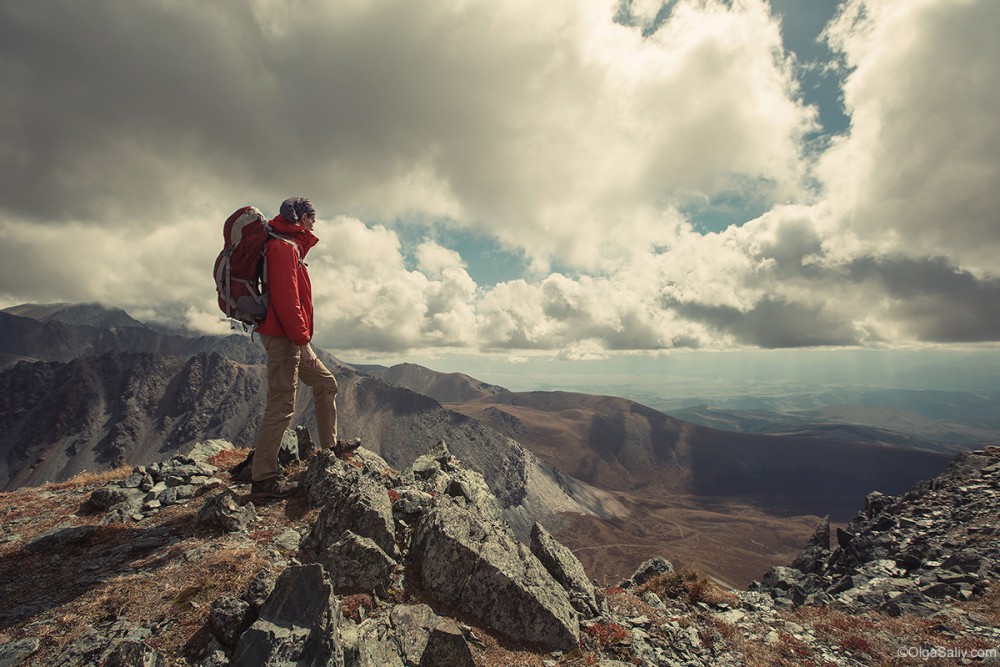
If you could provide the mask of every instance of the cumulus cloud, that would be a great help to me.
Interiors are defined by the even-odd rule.
[[[898,254],[912,259],[943,256],[955,265],[979,275],[996,275],[996,253],[1000,237],[996,211],[1000,210],[1000,130],[995,111],[1000,104],[995,63],[1000,61],[1000,45],[991,33],[1000,22],[1000,4],[987,1],[955,0],[923,0],[903,3],[884,0],[849,0],[828,30],[829,41],[840,52],[849,71],[844,84],[845,102],[852,119],[850,133],[837,141],[822,160],[819,171],[844,238],[830,237],[830,251],[841,256]]]
[[[983,0],[848,0],[825,34],[839,56],[850,129],[817,157],[805,149],[818,115],[802,99],[776,19],[765,0],[637,0],[601,3],[456,0],[333,3],[317,0],[208,4],[187,0],[158,0],[125,6],[112,0],[21,2],[0,7],[0,234],[0,299],[14,301],[103,301],[136,310],[166,312],[202,331],[223,327],[209,277],[226,215],[247,202],[273,214],[287,195],[307,194],[318,207],[320,244],[308,255],[317,303],[318,343],[334,350],[394,352],[428,348],[501,351],[555,350],[566,358],[589,359],[624,350],[656,351],[690,347],[851,345],[908,341],[958,342],[1000,339],[996,317],[1000,146],[998,48],[989,29],[1000,20],[1000,4]],[[402,244],[396,224],[464,227],[527,258],[531,270],[494,284],[477,284],[469,258],[431,238]],[[701,234],[687,217],[701,204],[735,192],[766,211],[721,231]]]

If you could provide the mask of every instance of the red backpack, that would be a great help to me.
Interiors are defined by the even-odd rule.
[[[216,261],[214,272],[220,309],[230,318],[248,325],[255,325],[265,317],[269,301],[268,296],[262,289],[262,279],[266,270],[266,243],[272,236],[280,238],[273,233],[261,211],[252,206],[245,206],[234,212],[225,222],[223,230],[225,244]]]

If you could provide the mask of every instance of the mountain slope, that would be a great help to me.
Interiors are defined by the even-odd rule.
[[[0,375],[0,489],[64,479],[85,470],[109,469],[123,463],[168,458],[185,444],[211,436],[242,442],[252,441],[256,408],[264,399],[263,369],[234,363],[215,353],[187,357],[112,352],[101,356],[70,361],[20,364]]]
[[[776,511],[846,517],[872,489],[895,494],[942,470],[952,456],[943,453],[881,447],[834,438],[731,433],[684,422],[628,400],[562,392],[509,393],[449,406],[518,439],[536,454],[572,476],[599,487],[614,491],[674,493],[745,498]]]
[[[110,352],[143,353],[155,353],[188,357],[204,353],[214,352],[240,363],[254,364],[263,363],[265,356],[260,343],[246,335],[236,334],[225,336],[186,336],[162,333],[145,326],[111,327],[69,323],[56,320],[41,321],[0,311],[0,368],[7,368],[20,361],[68,361],[79,358],[97,356]],[[329,367],[340,366],[350,368],[347,364],[323,351],[316,352]]]
[[[387,383],[404,387],[413,391],[430,397],[442,403],[458,403],[506,392],[505,388],[486,383],[461,373],[440,373],[416,364],[405,363],[390,367],[374,366],[357,367],[359,371],[378,378]]]
[[[23,363],[0,373],[0,490],[65,479],[84,470],[105,470],[124,463],[163,460],[206,438],[222,438],[251,449],[266,394],[265,366],[258,364],[243,364],[211,351],[190,357],[112,352],[103,355],[60,362]],[[334,365],[340,387],[338,407],[341,437],[358,437],[393,465],[403,469],[443,438],[454,452],[485,476],[517,533],[524,536],[536,519],[556,526],[560,512],[609,514],[619,510],[616,502],[601,492],[562,475],[509,438],[476,421],[443,408],[437,401]],[[302,388],[292,424],[305,423],[315,434],[313,409],[308,389]]]

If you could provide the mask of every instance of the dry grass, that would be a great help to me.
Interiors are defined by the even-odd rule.
[[[249,449],[234,448],[221,451],[207,459],[208,463],[221,469],[227,470],[232,468],[245,460],[251,450]]]
[[[48,491],[53,491],[77,488],[91,486],[102,486],[111,482],[127,478],[132,472],[135,467],[126,465],[115,468],[111,470],[100,472],[94,472],[84,471],[70,479],[62,482],[51,482],[44,485],[41,488]]]
[[[653,592],[663,599],[683,600],[689,603],[703,602],[710,605],[728,604],[733,605],[738,604],[738,598],[730,592],[710,580],[695,570],[689,567],[682,567],[670,573],[653,577],[637,588],[637,593]]]
[[[100,474],[85,473],[65,482],[0,494],[0,516],[6,532],[17,537],[0,545],[0,580],[3,586],[5,616],[0,621],[0,644],[26,635],[40,638],[43,644],[32,657],[33,664],[51,664],[89,627],[122,619],[147,627],[158,626],[162,631],[146,642],[162,651],[170,665],[180,662],[186,645],[202,632],[211,603],[222,594],[240,595],[250,580],[259,570],[274,567],[263,554],[278,547],[272,543],[274,535],[311,518],[306,499],[258,507],[257,540],[251,540],[245,535],[219,535],[199,529],[193,520],[205,492],[189,504],[163,508],[153,519],[100,526],[97,517],[78,513],[94,487],[128,476],[131,467]],[[27,553],[22,546],[55,527],[91,526],[92,531],[80,539]]]
[[[819,638],[840,652],[854,656],[857,660],[873,667],[893,667],[906,664],[913,664],[913,659],[900,655],[900,651],[911,648],[930,647],[960,650],[989,649],[996,647],[982,640],[956,637],[947,632],[939,621],[905,615],[894,617],[876,613],[850,614],[824,607],[801,607],[788,616],[796,622],[813,628]],[[957,659],[945,658],[921,659],[920,664],[931,666],[942,666],[963,664]]]
[[[1000,582],[994,582],[990,586],[983,594],[980,598],[969,604],[968,608],[972,611],[978,612],[988,618],[994,626],[1000,627]]]
[[[499,637],[480,628],[473,628],[474,634],[478,641],[470,642],[470,648],[476,665],[480,667],[543,667],[543,657],[529,649],[513,645]]]

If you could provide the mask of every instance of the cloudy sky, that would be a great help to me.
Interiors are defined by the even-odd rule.
[[[0,303],[98,301],[199,330],[224,331],[210,278],[224,219],[241,205],[254,204],[272,216],[286,196],[308,195],[319,209],[318,244],[309,257],[317,305],[317,343],[346,358],[384,359],[460,352],[581,359],[690,350],[994,343],[1000,339],[1000,58],[1000,3],[993,0],[448,0],[229,0],[207,3],[196,0],[7,0],[0,9]]]

